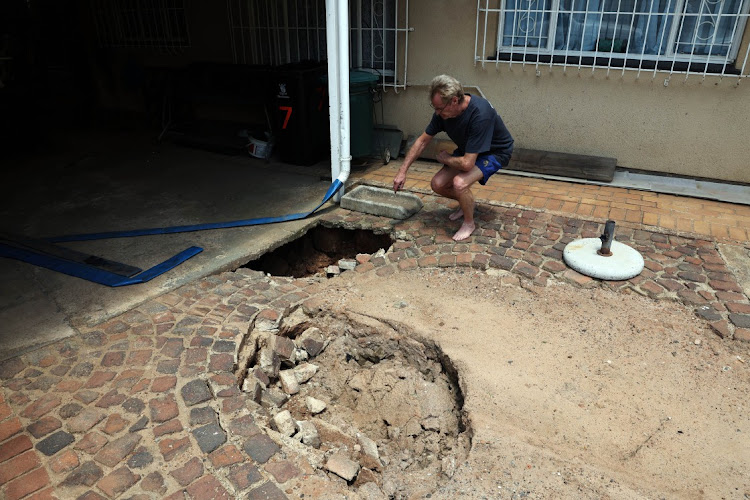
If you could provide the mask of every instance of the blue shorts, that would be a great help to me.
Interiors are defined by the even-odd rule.
[[[478,156],[475,165],[483,172],[483,178],[479,180],[480,185],[485,185],[489,178],[503,167],[498,158],[495,155],[490,154],[486,155]]]

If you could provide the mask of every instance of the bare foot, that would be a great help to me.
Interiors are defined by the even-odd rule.
[[[449,215],[449,220],[454,221],[459,219],[463,217],[463,211],[460,207],[458,210],[454,212]]]
[[[453,235],[452,239],[456,241],[461,241],[469,238],[475,229],[475,225],[473,222],[471,223],[464,222],[457,232]]]

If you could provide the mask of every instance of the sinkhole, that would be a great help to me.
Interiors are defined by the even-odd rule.
[[[299,305],[279,321],[278,329],[255,324],[241,350],[238,377],[240,387],[258,406],[256,422],[301,443],[316,475],[350,491],[376,487],[388,498],[400,499],[429,497],[451,478],[456,468],[467,456],[471,445],[472,429],[463,408],[464,399],[457,369],[436,342],[420,337],[401,324],[349,312],[310,311]],[[300,496],[307,493],[303,481],[295,493]]]
[[[317,226],[300,237],[247,263],[243,267],[259,271],[276,276],[290,276],[299,278],[323,274],[328,266],[336,264],[342,259],[354,259],[357,254],[372,254],[381,249],[388,250],[394,241],[390,234],[384,233],[377,233],[371,230],[334,228]]]

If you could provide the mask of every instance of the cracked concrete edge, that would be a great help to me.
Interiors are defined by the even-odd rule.
[[[717,246],[720,254],[726,263],[728,268],[732,271],[738,283],[743,290],[746,296],[750,297],[750,244],[738,245],[719,243]]]

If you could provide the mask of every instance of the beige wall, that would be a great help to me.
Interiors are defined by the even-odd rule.
[[[425,86],[435,74],[451,73],[465,84],[469,93],[483,93],[500,113],[519,147],[573,153],[615,157],[619,167],[750,183],[749,153],[750,125],[750,80],[743,80],[737,86],[737,79],[691,76],[685,82],[685,75],[674,74],[666,87],[664,73],[643,72],[637,80],[635,71],[612,70],[608,77],[606,70],[576,69],[544,66],[537,77],[534,66],[515,64],[511,69],[507,63],[482,67],[473,63],[476,15],[476,1],[410,0],[409,25],[415,29],[409,36],[408,88],[397,93],[389,91],[386,96],[386,122],[398,125],[406,134],[419,135],[424,129],[431,114]]]

